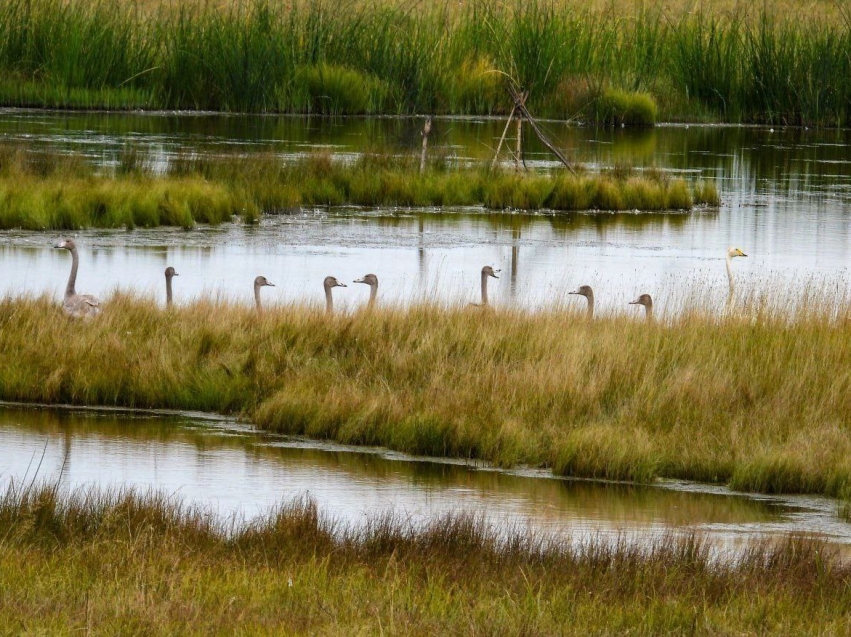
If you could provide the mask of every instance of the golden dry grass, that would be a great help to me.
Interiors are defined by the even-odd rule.
[[[623,316],[602,317],[588,325],[577,313],[555,309],[535,312],[418,306],[328,317],[314,309],[295,306],[271,308],[261,317],[246,307],[198,302],[166,312],[141,299],[120,296],[109,300],[103,317],[90,323],[71,322],[47,299],[7,299],[0,304],[0,398],[10,400],[191,409],[241,414],[263,428],[356,444],[382,445],[412,453],[477,458],[505,465],[527,464],[548,467],[563,475],[647,481],[658,476],[724,482],[741,489],[843,494],[851,483],[851,325],[846,311],[808,310],[793,316],[762,306],[742,316],[720,317],[698,307],[652,325]]]

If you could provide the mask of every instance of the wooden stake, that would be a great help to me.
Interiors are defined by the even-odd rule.
[[[425,122],[423,129],[421,133],[422,137],[422,146],[420,166],[420,174],[424,173],[426,165],[428,139],[432,126],[432,117],[428,117]]]

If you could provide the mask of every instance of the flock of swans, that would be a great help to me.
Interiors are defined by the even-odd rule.
[[[65,239],[55,244],[53,248],[69,250],[72,260],[71,270],[64,295],[63,310],[67,315],[77,318],[90,318],[100,314],[102,310],[100,303],[93,295],[76,293],[76,281],[79,265],[79,256],[75,243],[72,239]],[[726,255],[726,264],[729,286],[727,306],[731,306],[735,298],[735,288],[732,267],[732,258],[747,256],[740,248],[730,247]],[[501,271],[487,264],[481,271],[481,302],[473,305],[488,306],[488,279],[493,278],[498,279],[497,273]],[[327,276],[323,282],[327,313],[333,312],[333,302],[332,289],[336,287],[348,287],[333,276]],[[587,319],[592,319],[594,315],[594,293],[591,286],[583,285],[568,294],[583,296],[587,301]],[[378,280],[376,274],[369,274],[352,282],[369,285],[370,289],[368,307],[374,307],[377,298]],[[255,305],[258,311],[262,311],[260,290],[264,287],[275,287],[265,276],[257,276],[254,281],[254,291]],[[651,295],[644,293],[628,304],[644,306],[647,321],[653,321],[653,301]],[[167,306],[171,306],[173,302],[172,281],[173,277],[178,275],[174,267],[170,266],[165,269]]]

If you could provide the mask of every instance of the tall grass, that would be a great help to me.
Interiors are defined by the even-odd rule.
[[[703,117],[734,121],[841,126],[849,124],[851,21],[842,7],[837,12],[841,19],[810,18],[766,5],[748,14],[747,9],[682,11],[672,15],[640,5],[600,11],[569,0],[498,3],[488,0],[418,4],[346,2],[342,5],[315,0],[273,4],[262,0],[215,3],[165,4],[158,11],[139,10],[134,3],[73,0],[10,0],[0,5],[0,103],[7,105],[124,108],[168,108],[329,114],[406,113],[501,114],[512,108],[504,87],[509,78],[531,93],[529,108],[540,116],[609,121],[613,97],[641,92],[644,113],[654,97],[663,120]]]
[[[213,522],[210,517],[163,496],[90,491],[67,494],[54,488],[11,489],[0,498],[0,580],[4,585],[0,625],[51,635],[73,631],[90,634],[399,634],[667,634],[768,633],[823,634],[840,632],[847,620],[851,574],[827,545],[799,539],[753,546],[729,561],[713,559],[713,547],[698,538],[662,538],[642,547],[593,541],[581,545],[550,541],[519,529],[501,534],[477,517],[450,514],[419,528],[392,514],[370,514],[361,530],[342,528],[307,499],[286,503],[254,523],[233,528]]]
[[[312,155],[288,164],[273,156],[257,155],[249,161],[242,157],[184,157],[173,160],[164,174],[156,174],[144,158],[130,148],[124,150],[112,174],[100,174],[90,165],[73,157],[47,153],[29,155],[9,147],[0,147],[0,229],[21,228],[36,230],[76,229],[86,227],[150,227],[164,225],[191,227],[197,223],[221,224],[238,214],[245,222],[255,222],[261,212],[277,213],[313,206],[363,205],[368,206],[484,206],[490,209],[617,210],[644,210],[689,209],[696,203],[708,203],[717,194],[713,184],[697,184],[691,191],[685,181],[654,171],[639,174],[628,171],[580,175],[532,173],[522,175],[479,167],[451,167],[438,159],[421,175],[416,157],[367,154],[354,162],[333,161],[329,155]]]
[[[804,306],[790,314],[787,297],[778,290],[776,308],[763,299],[742,307],[742,315],[722,317],[705,304],[685,303],[677,315],[652,325],[623,316],[602,317],[588,325],[579,314],[555,308],[533,313],[419,305],[328,317],[315,309],[296,306],[270,308],[259,318],[250,308],[200,301],[166,312],[144,299],[117,296],[107,301],[104,316],[84,325],[69,320],[47,299],[8,298],[0,302],[0,400],[189,409],[241,414],[263,428],[354,444],[382,445],[410,453],[485,459],[504,466],[520,464],[549,467],[561,475],[645,481],[663,477],[725,482],[738,489],[841,494],[851,487],[851,420],[847,397],[851,395],[851,322],[843,301],[811,291]]]

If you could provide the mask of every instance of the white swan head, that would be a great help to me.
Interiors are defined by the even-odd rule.
[[[743,252],[740,248],[734,247],[729,247],[727,253],[728,258],[741,257],[747,257],[748,255]]]
[[[368,274],[363,277],[352,282],[357,283],[361,283],[366,284],[370,286],[378,286],[378,277],[374,274]]]
[[[593,298],[593,291],[591,286],[586,285],[582,285],[576,290],[568,293],[574,295],[579,295],[583,296],[587,298]]]
[[[496,273],[500,273],[500,269],[495,269],[491,266],[484,266],[482,269],[482,275],[492,277],[497,279],[499,278]]]
[[[266,277],[261,275],[255,278],[254,282],[254,286],[260,288],[258,287],[269,286],[274,287],[274,284],[267,279]]]

